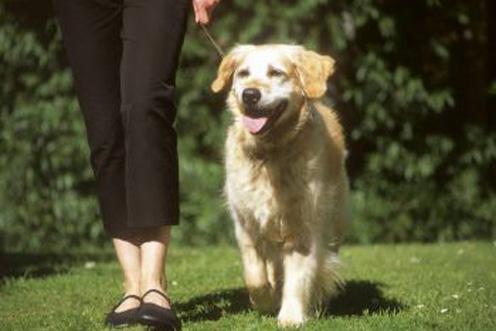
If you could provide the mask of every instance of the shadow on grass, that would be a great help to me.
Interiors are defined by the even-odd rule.
[[[248,311],[250,308],[250,304],[248,294],[245,288],[231,288],[205,295],[195,297],[186,302],[179,302],[174,304],[181,318],[185,321],[217,320],[226,315],[232,315],[242,313]]]
[[[395,314],[407,307],[399,301],[393,298],[385,298],[382,289],[385,285],[380,283],[362,280],[351,280],[346,282],[344,288],[337,296],[330,300],[324,311],[324,316],[356,316],[378,314]]]
[[[114,259],[112,252],[84,253],[49,253],[45,254],[29,253],[0,253],[0,285],[1,287],[7,278],[29,277],[34,278],[45,277],[54,274],[66,273],[71,267],[85,265],[83,264],[90,261],[95,262],[104,262]]]
[[[322,318],[330,318],[334,316],[361,316],[377,314],[395,314],[405,308],[405,305],[395,299],[385,298],[381,289],[384,284],[369,281],[355,280],[349,280],[345,285],[341,293],[336,297],[330,300],[323,312]],[[201,296],[197,296],[186,302],[180,302],[175,304],[177,310],[184,321],[200,321],[209,320],[214,321],[219,319],[224,316],[242,313],[251,310],[248,294],[245,288],[232,288]]]

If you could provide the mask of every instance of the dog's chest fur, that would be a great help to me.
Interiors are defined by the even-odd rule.
[[[316,195],[310,191],[319,189],[314,180],[316,157],[310,157],[300,153],[310,153],[310,151],[295,153],[284,158],[270,159],[254,159],[245,154],[238,145],[229,150],[229,140],[227,158],[229,170],[227,176],[226,187],[231,207],[235,209],[239,217],[236,221],[241,222],[243,227],[255,237],[261,236],[266,239],[277,242],[290,242],[296,237],[304,239],[307,225],[304,221],[312,218],[310,214],[314,211],[314,202],[309,198]]]

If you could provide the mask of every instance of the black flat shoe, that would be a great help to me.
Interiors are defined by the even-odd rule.
[[[172,309],[165,308],[155,304],[151,303],[143,302],[145,296],[153,292],[158,294],[165,298],[170,304],[171,302],[167,295],[160,291],[155,289],[150,289],[141,297],[142,303],[138,313],[138,321],[142,324],[153,328],[158,331],[181,331],[181,323],[175,313]]]
[[[112,308],[111,312],[106,315],[105,323],[111,327],[118,328],[123,327],[130,326],[137,323],[137,318],[140,307],[130,309],[120,312],[115,312],[115,309],[120,306],[123,302],[131,298],[139,300],[141,303],[141,297],[134,295],[128,295],[123,298]]]

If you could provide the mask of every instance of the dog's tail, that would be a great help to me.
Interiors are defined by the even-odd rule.
[[[344,281],[339,274],[339,270],[341,266],[341,262],[336,252],[328,251],[324,257],[315,281],[313,307],[314,307],[314,311],[317,315],[321,315],[326,310],[329,299],[337,295],[344,286]]]

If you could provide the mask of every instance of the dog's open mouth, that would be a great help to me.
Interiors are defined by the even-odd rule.
[[[267,131],[272,127],[274,123],[279,117],[286,108],[288,104],[287,100],[282,100],[276,107],[269,109],[253,109],[245,112],[242,119],[242,123],[251,134],[261,134]]]

